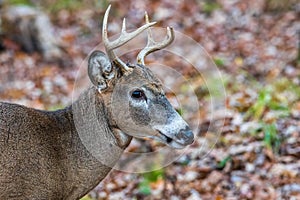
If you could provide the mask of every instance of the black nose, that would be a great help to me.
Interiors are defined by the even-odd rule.
[[[184,128],[186,129],[181,130],[177,136],[177,137],[179,140],[183,140],[184,144],[184,145],[188,145],[193,143],[194,141],[194,135],[192,131],[189,127]]]

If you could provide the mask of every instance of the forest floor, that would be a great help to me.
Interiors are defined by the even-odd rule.
[[[192,43],[189,50],[179,48],[186,45],[184,40],[178,40],[171,49],[190,58],[188,63],[177,56],[157,52],[150,56],[147,62],[154,63],[159,61],[175,70],[188,82],[199,106],[192,112],[179,108],[181,104],[189,106],[191,99],[174,95],[187,94],[186,88],[179,85],[174,77],[163,78],[163,82],[176,89],[166,94],[195,130],[196,138],[194,144],[181,151],[181,156],[169,165],[160,169],[156,166],[151,166],[156,170],[146,173],[136,173],[130,168],[145,161],[139,157],[135,158],[134,164],[112,171],[105,180],[87,195],[84,199],[211,199],[300,199],[300,3],[283,4],[279,1],[271,0],[199,1],[195,0],[177,1],[136,1],[130,0],[125,3],[120,1],[111,1],[112,8],[109,20],[109,35],[119,34],[122,17],[126,17],[129,28],[139,27],[144,23],[143,16],[145,9],[151,19],[158,22],[157,27],[171,26],[178,32],[189,37],[204,48],[203,52],[194,51]],[[0,100],[13,102],[40,109],[55,110],[71,103],[75,81],[79,79],[77,75],[79,68],[90,52],[101,42],[100,25],[108,2],[98,3],[87,0],[77,4],[56,4],[48,10],[46,5],[40,5],[49,15],[64,54],[59,60],[47,63],[39,53],[25,53],[19,44],[7,38],[2,38],[3,49],[0,53]],[[150,152],[159,151],[165,147],[157,142],[134,139],[126,152]],[[216,77],[206,77],[207,66],[213,66],[212,72],[221,75]],[[224,87],[225,93],[219,96],[217,86]],[[135,57],[130,54],[125,58],[134,63]],[[211,105],[214,99],[220,101],[221,105]],[[120,161],[129,160],[128,155],[124,154]],[[205,67],[196,68],[192,64]]]

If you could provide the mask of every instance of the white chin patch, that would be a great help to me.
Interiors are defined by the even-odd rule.
[[[168,145],[172,147],[172,148],[181,149],[185,148],[186,146],[183,145],[178,143],[173,140],[172,142],[167,144]]]
[[[167,142],[165,139],[160,136],[150,136],[152,137],[148,137],[150,138],[165,144],[173,148],[178,149],[182,149],[186,147],[186,146],[183,145],[178,143],[174,140],[170,141],[172,142]]]

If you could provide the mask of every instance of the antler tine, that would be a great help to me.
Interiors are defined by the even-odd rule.
[[[138,64],[140,64],[145,65],[144,60],[147,55],[153,52],[164,48],[173,42],[174,38],[174,31],[172,27],[167,27],[167,35],[165,39],[161,42],[157,42],[153,39],[151,30],[149,27],[147,31],[148,35],[148,41],[146,47],[138,54],[137,59]],[[147,12],[145,12],[145,18],[146,24],[149,23],[149,18]]]
[[[103,40],[106,51],[110,60],[118,64],[119,64],[120,67],[126,71],[129,71],[130,69],[124,62],[117,57],[113,51],[115,49],[123,45],[134,38],[141,33],[146,29],[155,24],[156,22],[148,22],[134,31],[129,33],[126,30],[126,22],[125,17],[123,21],[121,33],[118,39],[111,41],[108,40],[108,32],[107,27],[108,17],[111,6],[110,4],[105,13],[103,21],[102,36],[102,40]]]

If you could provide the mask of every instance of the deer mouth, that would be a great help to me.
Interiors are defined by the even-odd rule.
[[[158,134],[155,137],[154,135],[155,139],[156,139],[163,143],[168,145],[169,146],[173,148],[180,149],[184,148],[185,147],[187,146],[185,145],[180,143],[174,139],[170,137],[158,130],[156,130]]]

